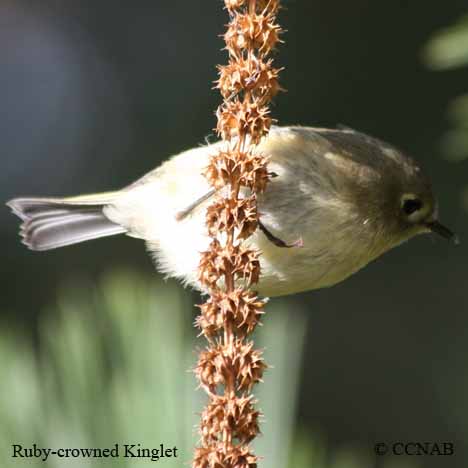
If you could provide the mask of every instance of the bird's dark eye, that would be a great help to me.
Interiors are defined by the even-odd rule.
[[[417,199],[406,199],[403,203],[402,209],[408,216],[418,211],[422,208],[423,204],[421,200]]]

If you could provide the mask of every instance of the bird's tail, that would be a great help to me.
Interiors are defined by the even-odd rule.
[[[18,198],[10,200],[7,204],[22,221],[20,232],[24,243],[32,250],[43,251],[102,237],[125,233],[126,229],[108,219],[103,212],[103,207],[112,202],[119,192],[108,193],[67,198]]]

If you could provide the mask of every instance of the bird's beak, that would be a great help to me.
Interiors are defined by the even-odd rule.
[[[445,238],[445,239],[453,241],[455,244],[459,244],[459,239],[457,235],[438,221],[434,220],[435,221],[428,222],[426,225],[429,230]]]

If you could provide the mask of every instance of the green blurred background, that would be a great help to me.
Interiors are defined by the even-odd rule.
[[[429,236],[418,238],[385,256],[339,286],[271,302],[259,340],[266,346],[272,368],[259,394],[266,417],[258,451],[267,457],[264,466],[327,467],[468,467],[468,319],[467,308],[468,130],[468,6],[464,0],[418,2],[355,0],[286,0],[279,20],[287,31],[276,61],[285,68],[281,82],[288,91],[277,98],[273,112],[279,123],[330,126],[341,123],[390,141],[415,156],[433,179],[443,221],[458,233],[463,243],[458,248]],[[60,195],[107,190],[124,186],[174,153],[204,142],[216,123],[213,112],[220,100],[211,83],[216,77],[215,64],[227,62],[220,37],[227,19],[221,1],[123,2],[77,0],[73,2],[5,0],[0,5],[0,201],[19,195]],[[161,283],[140,241],[117,237],[35,255],[19,244],[16,220],[5,207],[0,209],[2,332],[0,338],[2,388],[0,414],[1,466],[20,466],[8,458],[8,445],[22,439],[54,446],[90,446],[128,438],[148,444],[161,440],[185,446],[184,462],[189,460],[201,395],[191,374],[186,372],[194,363],[192,322],[198,297],[171,282]],[[373,445],[382,441],[454,441],[457,450],[453,457],[373,457]]]

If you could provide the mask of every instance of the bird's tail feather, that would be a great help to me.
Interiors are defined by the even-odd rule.
[[[48,250],[89,240],[127,232],[125,228],[109,220],[103,213],[103,207],[112,200],[112,194],[103,194],[98,196],[92,195],[88,196],[59,199],[51,198],[19,198],[11,200],[7,204],[22,221],[20,232],[24,243],[32,250]]]

